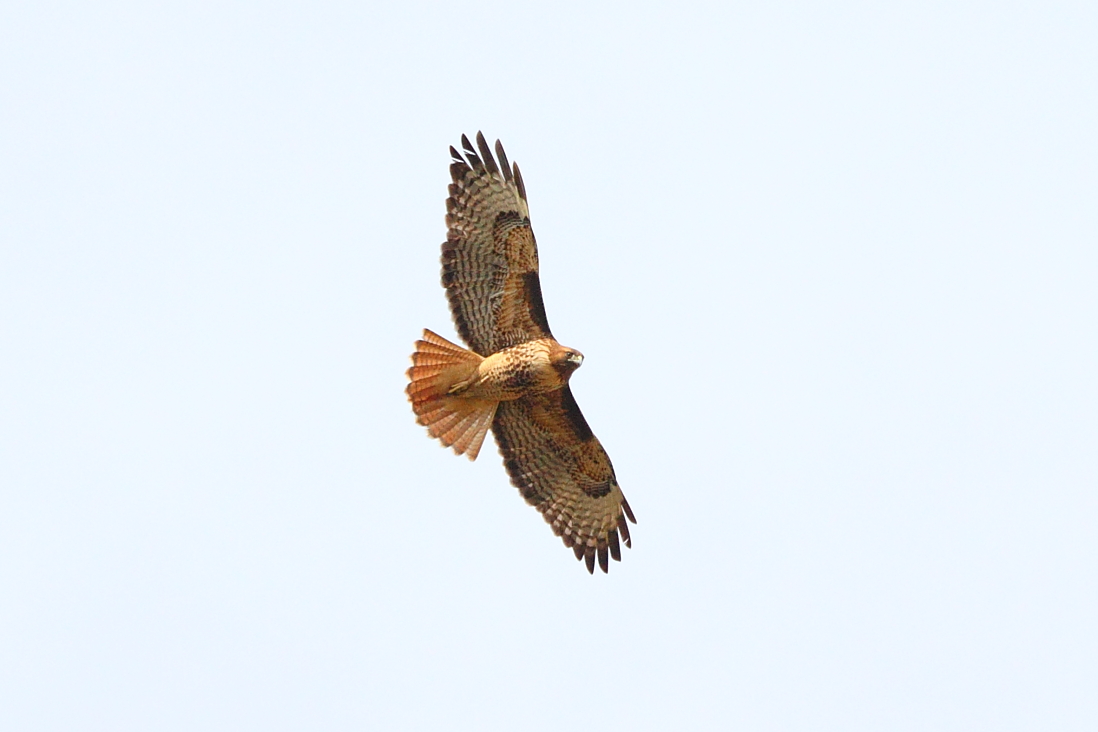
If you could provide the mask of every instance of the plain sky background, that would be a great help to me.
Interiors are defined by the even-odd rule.
[[[3,730],[1098,730],[1098,7],[1093,2],[711,3],[7,3],[0,6],[0,717]],[[593,578],[509,484],[492,442],[473,465],[437,445],[415,423],[403,392],[411,345],[424,326],[454,338],[438,272],[450,145],[479,130],[502,141],[526,178],[549,321],[559,339],[587,356],[572,386],[638,517],[632,550]]]

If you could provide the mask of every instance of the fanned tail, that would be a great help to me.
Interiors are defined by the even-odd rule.
[[[498,401],[466,398],[454,393],[475,376],[483,357],[425,329],[422,340],[416,341],[416,349],[412,356],[413,366],[406,371],[410,382],[406,390],[419,424],[426,426],[431,437],[439,439],[444,446],[452,447],[456,454],[465,454],[471,460],[475,460],[493,420]]]

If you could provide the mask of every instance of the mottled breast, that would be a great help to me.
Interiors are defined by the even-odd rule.
[[[470,392],[470,396],[503,400],[513,400],[528,394],[550,391],[561,388],[566,382],[559,369],[555,368],[550,359],[550,354],[561,347],[552,338],[546,338],[527,342],[504,349],[485,358],[478,370],[478,383]]]

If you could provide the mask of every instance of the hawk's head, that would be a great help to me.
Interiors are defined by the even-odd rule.
[[[560,375],[562,381],[567,381],[570,376],[583,362],[583,354],[576,350],[558,345],[550,354],[550,360],[552,365]]]

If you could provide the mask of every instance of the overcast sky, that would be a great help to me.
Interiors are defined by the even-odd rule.
[[[1098,10],[1094,3],[511,3],[15,2],[0,7],[0,717],[5,730],[1002,730],[1098,730]],[[443,449],[416,424],[403,392],[409,353],[424,326],[456,339],[438,275],[450,147],[478,130],[502,141],[526,178],[548,318],[556,337],[587,356],[571,383],[579,405],[609,453],[638,522],[621,562],[593,578],[510,484],[491,441],[474,464]]]

